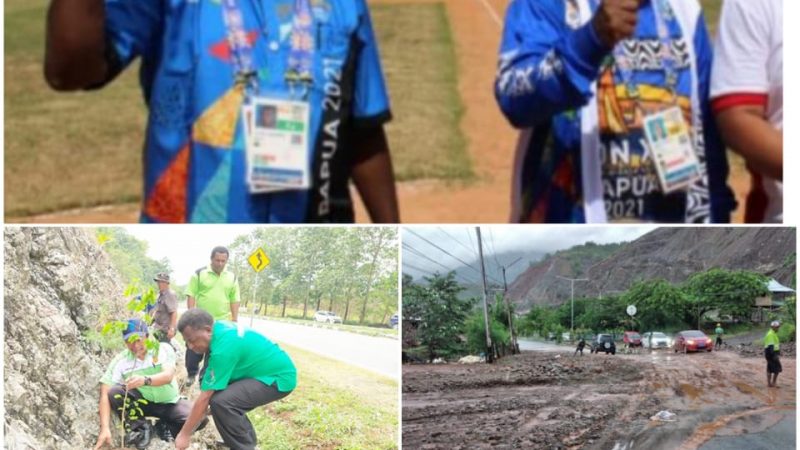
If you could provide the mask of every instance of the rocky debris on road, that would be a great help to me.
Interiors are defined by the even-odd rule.
[[[484,362],[484,360],[482,357],[473,355],[469,355],[461,358],[460,358],[458,362],[462,364],[472,364]]]
[[[751,343],[741,343],[728,346],[727,345],[722,348],[722,351],[732,351],[737,353],[742,356],[749,357],[764,357],[764,348],[760,345],[755,345]],[[781,343],[780,348],[781,356],[790,357],[796,357],[796,342],[787,342],[785,343]]]

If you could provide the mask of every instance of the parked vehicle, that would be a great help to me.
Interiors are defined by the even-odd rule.
[[[596,353],[605,352],[605,354],[609,354],[615,355],[616,351],[616,346],[612,334],[598,334],[592,342],[591,349],[590,353]]]
[[[389,323],[392,329],[397,329],[399,322],[399,318],[398,314],[394,314],[390,319]]]
[[[315,321],[319,322],[332,323],[342,323],[342,318],[332,312],[326,311],[317,311],[314,316]]]
[[[704,351],[711,352],[713,349],[713,341],[705,335],[702,331],[696,330],[687,330],[676,333],[673,346],[674,352],[678,352],[681,351],[685,353],[692,351]]]
[[[625,331],[623,334],[623,342],[629,347],[642,347],[642,338],[640,334],[636,331]]]
[[[642,343],[644,348],[659,349],[664,349],[668,348],[673,344],[669,338],[665,333],[661,332],[653,331],[655,332],[647,332],[642,335]]]

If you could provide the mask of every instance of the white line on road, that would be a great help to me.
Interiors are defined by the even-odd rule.
[[[490,16],[497,25],[502,28],[503,23],[498,14],[492,6],[488,2],[488,0],[479,0],[483,5],[487,11]]]

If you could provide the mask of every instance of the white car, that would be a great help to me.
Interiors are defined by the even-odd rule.
[[[315,321],[319,322],[332,323],[342,323],[342,318],[336,315],[335,313],[327,311],[317,311],[314,316]]]
[[[672,343],[671,339],[663,332],[648,332],[642,334],[642,344],[644,348],[662,349],[666,349],[671,347]]]

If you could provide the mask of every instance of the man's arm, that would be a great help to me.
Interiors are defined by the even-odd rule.
[[[203,390],[195,402],[187,419],[175,440],[176,450],[183,450],[189,447],[190,442],[190,438],[196,428],[204,417],[212,396],[217,391],[210,390],[206,391]]]
[[[48,11],[46,29],[45,70],[45,77],[49,85],[54,89],[62,91],[81,89],[104,81],[108,72],[106,56],[105,21],[105,0],[52,0]]]
[[[175,368],[174,367],[167,367],[160,373],[150,376],[151,382],[151,386],[160,386],[168,384],[172,381],[175,373]],[[126,383],[126,388],[129,390],[137,389],[145,385],[145,377],[140,375],[136,375],[129,378]]]
[[[238,318],[239,302],[235,302],[237,303],[232,303],[230,304],[231,314],[231,319],[233,322],[237,322]]]
[[[102,448],[105,444],[112,445],[112,441],[110,427],[110,419],[111,407],[108,398],[109,390],[109,386],[105,384],[101,384],[100,387],[99,410],[100,430],[95,448],[95,450]]]
[[[393,169],[384,127],[382,126],[363,128],[355,128],[354,133],[354,153],[358,155],[369,155],[354,162],[352,174],[353,180],[373,223],[396,223],[400,221]]]
[[[717,113],[716,119],[726,145],[739,154],[746,160],[748,165],[756,171],[774,179],[782,180],[783,170],[783,139],[782,130],[774,128],[765,117],[765,107],[758,105],[742,105],[725,109]]]
[[[187,308],[190,309],[194,308],[196,304],[196,301],[194,297],[190,295],[188,295],[187,298]]]
[[[175,311],[170,314],[171,321],[170,319],[170,326],[167,334],[168,338],[168,339],[172,339],[174,336],[176,332],[177,320],[177,315],[178,317],[177,311]]]

